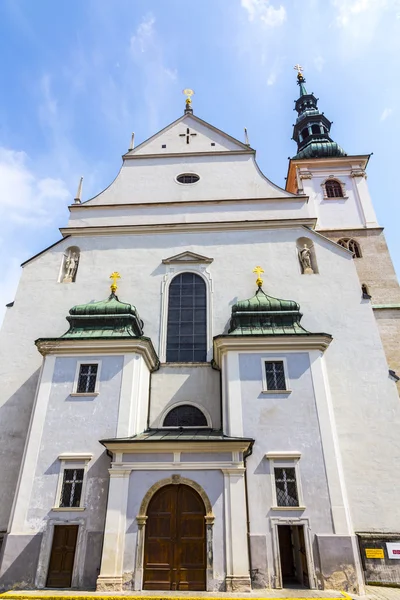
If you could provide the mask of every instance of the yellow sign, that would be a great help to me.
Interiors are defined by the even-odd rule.
[[[385,558],[384,557],[384,550],[381,548],[366,548],[365,551],[366,558],[381,559]]]

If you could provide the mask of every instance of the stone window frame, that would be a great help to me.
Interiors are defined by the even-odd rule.
[[[278,452],[272,451],[265,454],[265,458],[269,459],[270,467],[271,484],[272,492],[272,500],[273,504],[269,509],[273,511],[304,511],[306,508],[304,501],[301,480],[300,466],[301,452],[293,451],[286,451]],[[296,486],[299,506],[279,506],[277,500],[275,474],[275,468],[295,468]],[[278,466],[275,461],[280,461]]]
[[[192,273],[202,277],[206,285],[206,321],[207,345],[206,362],[197,364],[207,365],[212,358],[213,346],[213,305],[212,301],[213,295],[213,283],[211,275],[207,268],[207,263],[191,264],[187,262],[182,262],[182,264],[177,263],[167,264],[167,271],[164,276],[161,287],[161,319],[160,334],[159,357],[161,363],[166,363],[167,335],[168,314],[169,304],[169,287],[175,276],[185,273]],[[171,363],[166,364],[173,365],[187,365],[191,363]]]
[[[331,175],[327,177],[326,177],[322,183],[321,184],[322,189],[323,193],[323,199],[331,201],[347,199],[349,198],[346,187],[345,182],[341,180],[336,176],[335,175]],[[328,180],[333,180],[340,184],[342,191],[342,197],[330,197],[327,195],[326,188],[326,184]]]
[[[58,478],[54,505],[51,510],[58,512],[69,512],[84,511],[86,507],[85,503],[87,482],[87,471],[89,462],[93,459],[93,454],[68,454],[67,453],[59,455],[58,459],[60,462],[60,469]],[[83,469],[83,481],[79,507],[60,507],[61,500],[61,496],[64,478],[64,473],[66,469]]]
[[[165,429],[180,429],[182,426],[177,426],[173,427],[171,426],[165,427],[163,424],[166,417],[173,409],[178,407],[188,405],[193,406],[201,411],[205,417],[207,421],[207,425],[201,426],[196,426],[195,429],[208,429],[212,428],[212,420],[210,414],[207,409],[200,404],[192,401],[180,401],[166,407],[161,414],[158,421],[158,428]]]
[[[262,384],[262,388],[261,393],[268,395],[280,394],[287,395],[291,394],[290,381],[288,374],[288,369],[287,358],[284,356],[265,356],[261,358]],[[285,390],[268,389],[267,385],[266,372],[265,362],[283,362],[283,366],[286,386]]]
[[[75,373],[74,380],[71,393],[68,395],[72,396],[85,397],[89,397],[98,396],[100,392],[100,378],[102,363],[102,359],[96,359],[92,360],[88,359],[85,360],[81,359],[77,361]],[[88,365],[97,364],[98,367],[96,377],[95,390],[92,392],[77,392],[80,371],[81,365]]]

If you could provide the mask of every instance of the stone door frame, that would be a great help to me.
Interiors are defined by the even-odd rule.
[[[215,519],[212,509],[211,503],[204,489],[196,482],[177,474],[161,480],[152,485],[145,495],[140,506],[139,513],[136,518],[138,525],[138,529],[133,588],[136,591],[142,591],[143,587],[144,556],[145,542],[145,532],[146,522],[148,518],[147,511],[150,501],[156,492],[163,487],[173,484],[178,485],[186,485],[196,491],[201,498],[205,506],[206,542],[206,591],[209,591],[213,577],[213,526]]]
[[[76,519],[66,520],[54,518],[48,520],[46,528],[44,531],[40,550],[37,571],[35,579],[35,586],[39,589],[46,589],[46,585],[54,534],[54,530],[55,526],[78,525],[78,531],[77,538],[71,582],[71,589],[80,589],[83,580],[84,568],[84,559],[86,552],[86,546],[87,540],[85,523],[85,519]]]
[[[270,519],[271,525],[272,537],[273,562],[275,574],[275,588],[281,589],[283,586],[279,543],[278,530],[278,525],[297,526],[303,526],[307,565],[310,585],[310,589],[317,589],[317,583],[313,558],[312,551],[312,545],[310,524],[308,518],[275,517]]]

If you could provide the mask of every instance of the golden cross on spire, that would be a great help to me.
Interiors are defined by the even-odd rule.
[[[120,274],[118,272],[114,271],[110,276],[110,279],[114,280],[110,287],[113,294],[115,294],[116,291],[118,286],[117,285],[117,280],[121,278]]]
[[[253,273],[256,273],[258,277],[257,278],[256,283],[260,289],[263,283],[263,279],[259,276],[264,273],[264,271],[260,266],[256,266],[253,270]]]
[[[294,67],[294,69],[299,73],[297,74],[302,74],[303,70],[303,67],[301,65],[297,64]]]
[[[194,94],[195,93],[192,89],[186,88],[181,92],[186,96],[186,106],[189,107],[192,101],[191,98]]]

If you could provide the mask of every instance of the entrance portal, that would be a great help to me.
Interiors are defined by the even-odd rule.
[[[283,587],[288,586],[303,586],[309,588],[309,577],[304,535],[304,528],[302,525],[298,526],[278,525],[278,531],[280,558],[282,578],[282,583]]]
[[[52,588],[67,588],[71,587],[72,576],[73,570],[76,546],[78,530],[78,525],[71,525],[67,526],[55,526],[50,560],[46,586]]]
[[[199,494],[189,486],[178,484],[174,484],[163,487],[155,493],[148,506],[145,538],[143,590],[175,590],[206,591],[206,547],[205,506]]]

